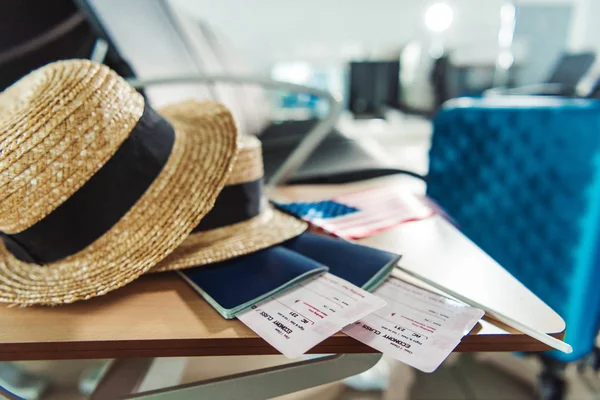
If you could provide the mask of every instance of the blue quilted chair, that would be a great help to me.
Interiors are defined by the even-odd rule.
[[[566,341],[573,346],[573,353],[548,352],[542,356],[546,369],[540,377],[540,390],[544,398],[560,398],[565,386],[560,374],[566,363],[580,359],[599,350],[594,347],[600,324],[600,102],[593,100],[503,96],[494,98],[458,99],[447,102],[435,119],[428,179],[428,195],[439,203],[469,237],[564,318],[567,325]]]

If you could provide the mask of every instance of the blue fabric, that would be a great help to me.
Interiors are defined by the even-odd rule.
[[[229,310],[254,300],[265,294],[282,288],[293,280],[312,273],[324,272],[326,269],[322,264],[280,246],[277,246],[248,255],[207,266],[183,270],[183,274],[224,309]]]
[[[469,237],[564,318],[567,325],[566,340],[575,350],[569,355],[553,351],[552,356],[564,361],[576,360],[591,351],[600,323],[600,151],[600,107],[596,101],[539,97],[514,99],[503,96],[498,99],[462,99],[448,103],[435,119],[428,179],[428,194],[444,208]]]
[[[370,290],[370,282],[374,279],[387,277],[389,270],[396,265],[391,263],[397,259],[399,255],[337,239],[307,232],[282,244],[285,247],[329,267],[329,272],[360,287]],[[382,282],[373,282],[374,285]]]
[[[327,201],[290,203],[286,204],[277,203],[276,205],[283,210],[295,216],[309,220],[317,218],[322,218],[322,219],[339,217],[357,212],[359,209],[330,200]]]

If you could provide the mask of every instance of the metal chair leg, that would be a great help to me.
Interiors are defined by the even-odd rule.
[[[146,375],[150,369],[154,359],[150,358],[139,358],[135,359],[120,359],[111,361],[111,365],[107,368],[92,394],[90,395],[89,400],[102,400],[115,399],[136,391],[143,381]]]
[[[538,388],[537,386],[538,399],[543,400],[563,400],[567,389],[564,376],[567,363],[550,358],[546,355],[540,355],[540,358],[544,368],[538,378]]]
[[[596,347],[593,349],[592,364],[592,368],[597,374],[600,370],[600,347]]]
[[[19,400],[23,398],[32,399],[39,399],[49,386],[48,380],[30,373],[19,368],[15,364],[8,362],[0,362],[0,399]]]
[[[133,389],[147,370],[148,362],[137,363],[137,371],[132,377],[135,384],[122,387],[120,394],[113,390],[104,392],[110,394],[112,399],[180,400],[198,398],[238,399],[242,398],[246,400],[269,398],[336,381],[364,372],[374,366],[381,358],[380,352],[371,354],[331,355],[300,362],[252,371],[185,385],[176,386],[133,394],[121,391]],[[120,371],[126,370],[136,364],[135,360],[122,360],[110,374],[117,377]],[[94,397],[100,399],[103,397]]]

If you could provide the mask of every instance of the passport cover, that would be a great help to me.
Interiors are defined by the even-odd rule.
[[[301,235],[281,244],[286,248],[307,257],[328,267],[330,273],[348,281],[353,284],[368,291],[372,291],[385,281],[401,257],[396,254],[357,244],[343,240],[321,235],[306,232]]]
[[[283,291],[308,278],[327,271],[327,267],[316,261],[281,246],[276,246],[255,253],[207,266],[178,271],[181,276],[208,302],[226,319],[232,319],[238,313],[270,297]]]

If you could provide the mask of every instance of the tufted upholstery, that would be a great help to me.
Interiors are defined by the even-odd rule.
[[[594,101],[532,97],[528,98],[504,98],[486,99],[458,99],[446,104],[435,120],[430,159],[428,194],[454,218],[464,232],[468,236],[564,318],[568,326],[566,339],[574,348],[572,355],[552,354],[563,361],[572,361],[588,353],[592,348],[600,319],[600,146],[600,105]]]

